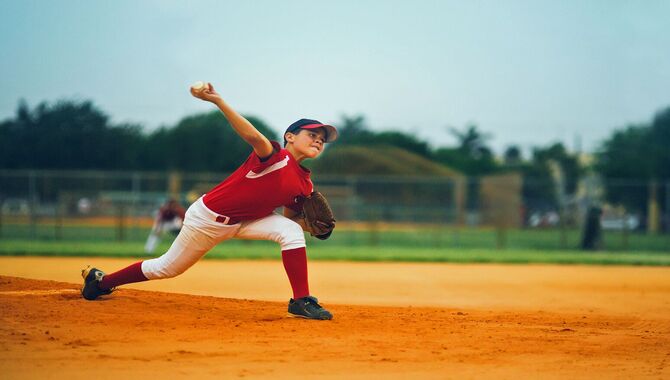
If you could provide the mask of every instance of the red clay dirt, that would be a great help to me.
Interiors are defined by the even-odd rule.
[[[540,271],[546,278],[525,283],[538,303],[508,303],[515,288],[502,285],[493,288],[490,280],[463,282],[462,291],[476,298],[480,287],[491,286],[490,292],[499,296],[500,302],[469,302],[467,307],[449,306],[434,307],[327,304],[336,317],[331,321],[308,321],[286,317],[286,302],[258,301],[130,289],[123,289],[99,301],[85,302],[78,293],[79,283],[0,276],[0,371],[2,379],[29,378],[89,379],[93,378],[294,378],[298,377],[364,379],[373,377],[406,378],[670,378],[670,314],[666,296],[670,287],[668,268],[625,268],[534,266],[460,266],[435,264],[445,271],[496,275],[504,271],[518,282],[525,270],[531,279]],[[378,268],[368,284],[372,292],[404,293],[390,279],[380,280],[390,267],[403,273],[431,270],[432,264],[357,264],[319,262],[313,265],[318,273]],[[561,292],[551,294],[551,288],[558,286],[546,273],[567,273],[578,272],[580,280],[563,285]],[[30,271],[16,263],[29,261],[0,259],[0,273]],[[599,278],[598,273],[617,273],[619,287]],[[587,299],[598,293],[586,310],[569,298]],[[214,265],[242,266],[246,263],[204,262],[193,268]],[[250,267],[281,266],[280,262],[251,262]],[[590,289],[584,286],[590,271],[595,279]],[[52,266],[56,259],[45,259],[56,274],[65,271]],[[319,285],[326,294],[336,294],[326,283]],[[607,302],[621,303],[628,299],[630,303],[613,307]],[[69,265],[77,259],[62,259]],[[626,282],[626,275],[637,280]],[[402,297],[398,305],[407,305]],[[556,300],[552,306],[546,300]]]

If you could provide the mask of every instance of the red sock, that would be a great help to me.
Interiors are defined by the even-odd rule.
[[[282,259],[284,267],[289,279],[293,292],[293,298],[298,299],[309,295],[307,263],[306,251],[305,247],[304,247],[282,251]]]
[[[141,270],[142,260],[116,272],[110,274],[106,274],[98,286],[102,289],[108,289],[125,284],[146,281],[148,280]]]

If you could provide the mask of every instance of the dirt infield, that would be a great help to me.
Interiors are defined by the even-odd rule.
[[[279,261],[242,262],[203,261],[179,278],[148,283],[121,290],[101,301],[84,302],[78,294],[78,279],[72,272],[89,259],[0,258],[0,372],[3,378],[180,378],[290,378],[301,377],[366,379],[376,375],[391,378],[670,378],[670,268],[632,267],[530,266],[420,264],[312,263],[310,268],[316,293],[335,315],[334,321],[309,321],[285,318],[285,297],[288,288]],[[128,260],[93,259],[102,268],[113,269],[133,262]],[[264,301],[225,298],[232,294]],[[190,294],[163,293],[155,289],[174,291]]]

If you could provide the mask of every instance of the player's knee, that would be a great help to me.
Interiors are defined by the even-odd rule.
[[[177,265],[173,262],[174,263],[167,263],[159,258],[155,261],[148,264],[146,270],[144,267],[145,276],[150,279],[163,279],[172,278],[177,276],[185,272],[188,268]]]
[[[275,241],[280,244],[282,250],[298,248],[305,246],[305,240],[304,233],[300,225],[290,220],[288,221],[278,233],[276,234]]]
[[[162,279],[172,278],[177,276],[185,272],[187,268],[183,268],[172,266],[167,266],[169,267],[162,268],[159,272],[160,275]]]

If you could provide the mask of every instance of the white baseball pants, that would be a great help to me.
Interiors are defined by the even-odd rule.
[[[142,263],[142,271],[149,280],[174,277],[184,272],[193,265],[210,250],[220,242],[230,239],[265,240],[275,241],[280,244],[282,251],[306,246],[304,234],[300,225],[290,219],[275,213],[263,218],[229,225],[215,221],[220,215],[213,212],[206,207],[201,197],[188,208],[182,228],[167,252],[158,258],[147,260]]]

